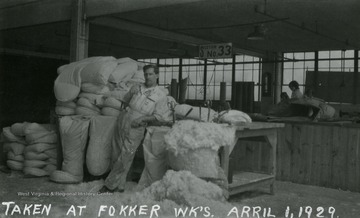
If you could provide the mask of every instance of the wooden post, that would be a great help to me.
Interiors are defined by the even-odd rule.
[[[359,73],[358,67],[359,69],[359,63],[358,65],[359,61],[358,60],[359,54],[358,50],[355,50],[354,53],[354,82],[353,87],[354,85],[353,99],[353,103],[356,104],[358,103],[358,87],[357,89],[359,77],[358,75]]]
[[[225,104],[226,100],[226,82],[220,82],[220,100],[221,104]]]
[[[89,28],[89,24],[86,20],[85,5],[85,0],[73,0],[72,3],[71,25],[70,48],[70,62],[78,61],[88,57],[88,48]]]
[[[178,84],[176,79],[172,79],[171,82],[171,88],[170,93],[173,98],[177,101],[178,101]]]
[[[207,59],[205,59],[204,64],[204,75],[203,79],[204,79],[203,83],[204,89],[204,93],[203,100],[205,101],[207,97]]]

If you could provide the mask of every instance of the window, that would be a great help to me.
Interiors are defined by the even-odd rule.
[[[231,100],[232,75],[232,58],[228,58],[226,59],[210,59],[208,60],[207,71],[207,98],[209,99],[216,100],[220,100],[220,83],[222,82],[226,82],[226,100]]]
[[[287,92],[290,96],[291,91],[288,87],[288,83],[293,80],[295,80],[299,83],[301,92],[304,92],[304,86],[306,79],[306,71],[323,71],[328,72],[332,71],[337,72],[354,72],[355,65],[355,61],[359,61],[359,57],[355,57],[355,50],[333,50],[331,51],[319,51],[317,60],[315,57],[315,52],[306,52],[288,53],[284,53],[283,74],[283,82],[282,91]],[[315,69],[315,63],[319,64],[318,65],[318,69]]]
[[[251,81],[255,83],[254,92],[254,100],[256,101],[260,101],[260,84],[261,63],[260,65],[261,59],[259,59],[261,58],[244,55],[237,55],[235,59],[236,62],[235,67],[235,81],[238,82],[242,81],[245,82],[251,82]]]
[[[315,69],[315,52],[299,52],[295,53],[284,53],[283,72],[282,92],[287,92],[288,95],[291,96],[291,91],[288,87],[288,85],[292,80],[296,80],[299,84],[300,91],[304,94],[304,90],[306,78],[306,72],[309,71],[314,71]]]
[[[180,61],[182,64],[182,78],[188,78],[188,86],[186,99],[193,100],[204,100],[204,98],[212,100],[220,100],[220,82],[226,82],[226,100],[231,100],[232,84],[233,58],[219,59],[208,59],[206,62],[207,75],[206,76],[206,81],[204,82],[205,77],[204,73],[205,65],[205,61],[191,58],[187,59],[169,58],[167,59],[139,59],[138,61],[146,63],[152,63],[159,64],[159,86],[163,86],[165,87],[171,84],[172,79],[179,81]],[[236,64],[235,65],[235,81],[253,81],[255,85],[254,95],[255,101],[259,101],[260,78],[261,64],[260,66],[261,58],[243,55],[239,55],[235,57]],[[205,86],[206,88],[206,98],[205,95]]]
[[[203,100],[204,98],[204,66],[205,62],[201,60],[193,59],[183,59],[182,66],[182,77],[184,78],[188,77],[188,87],[187,94],[186,98],[192,100]]]

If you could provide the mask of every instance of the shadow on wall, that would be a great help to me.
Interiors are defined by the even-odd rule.
[[[53,89],[54,80],[57,78],[57,68],[67,62],[63,60],[10,55],[0,55],[0,97],[1,127],[5,127],[17,122],[22,122],[26,121],[30,122],[47,123],[49,122],[50,110],[52,110],[55,104],[55,99]]]

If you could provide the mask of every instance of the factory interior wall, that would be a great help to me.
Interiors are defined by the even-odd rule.
[[[0,122],[1,128],[13,124],[11,123],[29,121],[27,122],[49,123],[50,111],[53,110],[55,103],[55,99],[53,89],[53,85],[57,75],[57,69],[58,67],[67,63],[68,61],[45,58],[22,56],[2,54],[0,57],[0,108],[1,118]]]
[[[269,85],[271,86],[271,91],[269,95],[264,95],[262,90],[261,103],[261,113],[266,114],[269,110],[274,104],[274,97],[277,93],[276,92],[276,85],[275,87],[276,81],[277,67],[276,63],[270,62],[264,62],[262,65],[262,86],[264,86],[264,75],[268,73],[270,76],[271,74],[271,80]],[[270,60],[270,58],[267,59]],[[266,59],[263,60],[266,61]]]

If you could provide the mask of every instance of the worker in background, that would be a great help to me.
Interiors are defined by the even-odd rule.
[[[126,178],[134,158],[136,150],[142,142],[147,124],[153,121],[168,122],[169,117],[165,116],[168,112],[167,98],[165,93],[158,87],[157,82],[159,75],[159,71],[156,65],[147,65],[143,67],[145,82],[144,84],[134,85],[124,97],[124,101],[128,103],[128,107],[126,112],[119,115],[117,125],[112,142],[112,167],[110,172],[105,181],[105,185],[101,188],[100,192],[112,192],[117,191],[122,192],[125,186]]]
[[[289,83],[289,88],[290,88],[292,92],[291,97],[291,99],[296,99],[303,98],[303,94],[301,92],[299,88],[299,85],[297,81],[294,80]]]

